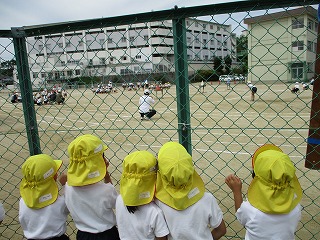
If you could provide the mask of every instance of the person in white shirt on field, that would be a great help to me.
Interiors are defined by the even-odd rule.
[[[143,120],[149,120],[156,114],[156,110],[155,110],[151,107],[154,105],[155,101],[150,95],[150,91],[149,89],[145,89],[144,91],[144,95],[139,98],[139,107],[140,119]]]

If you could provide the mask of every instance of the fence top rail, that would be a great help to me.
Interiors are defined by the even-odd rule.
[[[240,1],[206,5],[190,7],[184,7],[180,8],[176,6],[172,9],[150,12],[126,15],[113,17],[84,20],[64,22],[20,27],[24,30],[24,32],[26,37],[35,36],[58,33],[59,32],[64,32],[84,30],[92,28],[101,28],[147,22],[169,20],[180,18],[197,17],[210,15],[214,15],[234,13],[246,11],[252,11],[268,9],[303,6],[317,4],[317,0],[281,0],[283,1],[275,0],[247,0],[245,1]],[[15,34],[10,34],[10,30],[0,30],[0,37],[15,37]]]

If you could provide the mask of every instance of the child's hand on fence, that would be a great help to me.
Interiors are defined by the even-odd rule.
[[[63,187],[66,183],[67,181],[67,174],[63,173],[62,173],[59,178],[59,181]]]
[[[241,192],[242,187],[242,183],[239,177],[238,177],[233,174],[231,174],[226,177],[225,182],[232,191],[233,192]]]

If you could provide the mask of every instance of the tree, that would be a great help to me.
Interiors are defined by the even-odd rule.
[[[13,73],[14,67],[16,64],[16,60],[12,59],[13,60],[0,62],[0,75],[4,76],[8,76],[13,77]]]
[[[239,36],[241,37],[237,37],[237,58],[237,62],[240,63],[239,70],[241,73],[246,74],[247,74],[248,70],[248,41],[247,36],[243,35]]]

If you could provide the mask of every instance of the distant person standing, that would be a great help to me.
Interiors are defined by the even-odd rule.
[[[202,88],[202,93],[204,93],[205,85],[206,85],[202,79],[200,86],[201,90]]]
[[[150,96],[150,92],[149,89],[145,89],[144,91],[144,95],[140,97],[139,102],[139,111],[141,119],[142,120],[150,120],[150,118],[156,114],[156,110],[152,109],[152,105],[153,106],[155,102],[153,98]]]
[[[226,79],[227,89],[229,90],[231,87],[231,77],[228,76]]]
[[[251,92],[251,101],[254,101],[255,99],[255,95],[257,92],[257,87],[250,82],[247,86],[248,86]]]
[[[148,79],[147,78],[144,82],[144,89],[148,89],[149,87]]]

